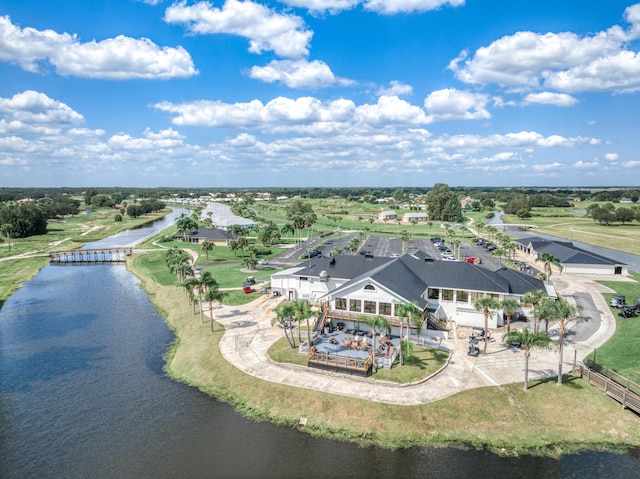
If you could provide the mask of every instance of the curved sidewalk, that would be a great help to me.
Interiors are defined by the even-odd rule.
[[[219,346],[224,358],[236,367],[248,374],[267,381],[378,402],[400,405],[416,405],[437,401],[464,390],[477,387],[524,382],[524,355],[521,351],[506,347],[499,338],[488,344],[488,354],[473,358],[466,356],[467,337],[452,338],[443,343],[453,351],[447,366],[428,380],[415,384],[401,385],[365,378],[349,376],[293,365],[275,363],[268,358],[268,348],[284,335],[281,329],[271,325],[272,310],[283,298],[263,297],[247,305],[232,307],[221,307],[214,313],[226,329]],[[599,314],[599,324],[585,341],[571,343],[570,338],[565,345],[563,372],[569,372],[573,362],[575,349],[579,360],[606,341],[615,332],[615,321],[606,303],[594,285],[587,286],[581,281],[579,291],[588,291],[593,299]],[[557,349],[549,350],[532,350],[529,366],[529,380],[557,376],[558,360]],[[567,287],[575,292],[577,284],[572,284]],[[554,333],[554,325],[550,325],[550,333]]]

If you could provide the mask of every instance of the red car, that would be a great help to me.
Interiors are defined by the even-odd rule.
[[[474,264],[481,264],[481,259],[477,257],[467,257],[465,260],[466,262]]]

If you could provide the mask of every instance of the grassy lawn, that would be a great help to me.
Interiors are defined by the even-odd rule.
[[[165,263],[166,251],[160,250],[159,251],[136,255],[132,259],[133,266],[132,267],[142,275],[151,279],[155,282],[162,286],[174,287],[177,290],[181,290],[177,285],[176,277],[170,272]],[[224,291],[223,305],[240,305],[248,303],[261,296],[259,291],[250,294],[246,294],[241,290],[236,291]],[[241,265],[226,265],[212,268],[208,270],[214,272],[221,278],[226,278],[224,271],[215,271],[220,268],[230,272],[235,266],[238,270]],[[245,279],[248,274],[242,272],[242,278]],[[232,286],[237,286],[238,282]],[[226,287],[221,284],[220,287]],[[242,279],[239,284],[241,285]]]
[[[523,391],[521,384],[473,389],[431,404],[407,407],[376,403],[262,381],[242,372],[224,360],[218,347],[222,326],[218,325],[214,334],[194,316],[179,289],[160,285],[145,279],[144,284],[156,306],[176,332],[177,338],[166,356],[166,370],[174,378],[194,386],[219,399],[230,403],[245,416],[260,420],[268,419],[279,425],[297,427],[301,416],[310,420],[303,430],[309,434],[389,447],[408,447],[414,445],[466,444],[494,449],[504,454],[517,455],[534,449],[541,454],[556,454],[608,445],[640,445],[640,419],[580,379],[568,375],[562,388],[555,385],[555,379],[532,382],[528,392]],[[353,411],[357,411],[357,421],[353,420]],[[135,261],[129,264],[135,270]]]
[[[532,208],[532,218],[521,219],[514,215],[503,215],[504,223],[525,223],[535,225],[539,227],[531,231],[533,236],[537,232],[550,234],[571,240],[635,254],[640,254],[640,222],[635,222],[628,224],[613,224],[608,226],[599,224],[589,217],[586,217],[584,212],[578,211],[574,208]],[[589,205],[579,205],[580,210]]]
[[[277,269],[269,266],[258,266],[256,271],[247,271],[244,265],[239,263],[225,264],[206,268],[202,271],[209,271],[218,283],[220,288],[237,288],[242,287],[243,282],[250,276],[255,277],[257,284],[266,281],[270,281],[271,274]]]
[[[598,348],[596,356],[597,362],[615,371],[636,383],[640,385],[640,357],[638,345],[640,344],[640,317],[632,318],[620,318],[617,314],[620,310],[612,308],[616,321],[616,330],[614,336],[604,345]],[[633,283],[629,282],[602,281],[600,282],[617,292],[613,294],[603,294],[608,303],[614,295],[625,295],[627,303],[634,303],[636,298],[640,298],[640,282]],[[631,274],[636,280],[640,281],[640,274]]]

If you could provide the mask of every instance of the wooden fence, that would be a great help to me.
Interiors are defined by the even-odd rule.
[[[620,375],[596,363],[589,361],[588,364],[579,364],[574,367],[574,372],[591,384],[620,403],[622,407],[630,409],[640,414],[640,385],[632,382]]]
[[[365,376],[371,375],[372,365],[371,358],[363,359],[351,358],[328,353],[315,352],[313,348],[308,351],[308,366],[320,369],[350,374]]]

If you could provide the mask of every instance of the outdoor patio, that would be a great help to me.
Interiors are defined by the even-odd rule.
[[[308,353],[308,366],[345,373],[368,376],[371,372],[373,366],[371,355],[373,340],[370,333],[361,332],[350,330],[333,330],[335,331],[317,336],[314,342],[314,346]],[[377,334],[375,343],[376,349],[375,359],[377,367],[390,367],[395,359],[397,349],[400,343],[400,337],[388,337]]]

